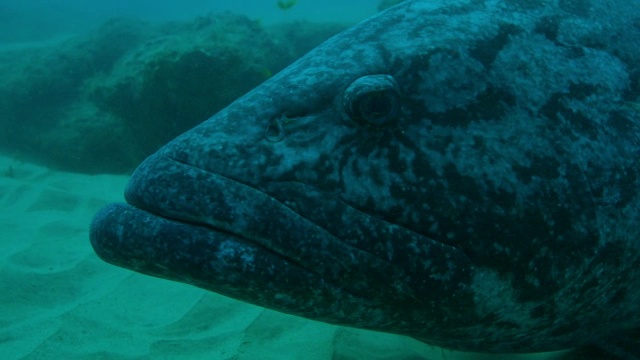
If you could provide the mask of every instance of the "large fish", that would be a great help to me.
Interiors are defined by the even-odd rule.
[[[517,0],[433,0],[404,2],[336,36],[202,124],[179,137],[143,162],[133,175],[125,192],[127,204],[111,204],[97,214],[91,228],[91,243],[103,260],[145,274],[176,280],[276,310],[326,322],[407,335],[428,343],[452,349],[501,353],[557,350],[599,342],[621,357],[634,359],[633,337],[640,327],[640,105],[640,5],[637,0]]]

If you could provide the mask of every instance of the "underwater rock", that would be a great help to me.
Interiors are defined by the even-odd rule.
[[[87,107],[78,105],[85,102],[84,87],[89,79],[99,78],[110,72],[117,60],[131,48],[136,46],[147,34],[148,26],[141,22],[121,19],[114,19],[105,23],[93,33],[38,47],[25,48],[6,51],[0,54],[0,70],[4,75],[0,81],[0,149],[7,152],[18,153],[27,158],[71,170],[83,170],[85,165],[74,163],[79,153],[59,154],[54,157],[53,153],[70,146],[65,141],[71,141],[77,143],[86,141],[85,135],[78,132],[78,137],[72,139],[65,136],[57,140],[51,134],[58,133],[58,127],[67,128],[74,117],[70,110]],[[106,163],[113,161],[106,158],[95,158],[87,162],[85,166],[95,167],[95,162]],[[87,157],[95,151],[89,147],[81,150],[87,152]],[[107,137],[111,136],[108,131],[101,135]],[[74,164],[67,167],[67,160]],[[100,123],[99,119],[95,119],[96,124]]]
[[[192,21],[155,24],[123,19],[112,19],[90,34],[69,40],[50,48],[24,49],[0,54],[0,70],[13,75],[0,80],[0,150],[15,152],[53,167],[82,172],[127,172],[169,140],[198,124],[286,66],[328,37],[344,29],[344,25],[325,25],[297,22],[265,28],[259,21],[232,14],[219,14],[200,17]],[[87,122],[91,113],[92,123]]]

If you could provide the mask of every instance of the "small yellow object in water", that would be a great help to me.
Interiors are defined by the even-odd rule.
[[[293,7],[297,2],[297,0],[279,0],[277,3],[277,5],[280,9],[285,10],[287,10]]]
[[[269,68],[265,67],[261,69],[261,72],[264,77],[267,78],[271,77],[273,75],[272,71]]]

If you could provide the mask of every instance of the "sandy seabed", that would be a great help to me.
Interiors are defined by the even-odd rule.
[[[107,202],[123,201],[122,193],[128,177],[109,175],[85,175],[60,172],[0,156],[0,359],[8,360],[17,359],[133,359],[284,360],[293,359],[316,360],[381,360],[546,359],[555,358],[559,354],[497,357],[452,352],[429,346],[406,337],[334,326],[283,314],[237,301],[190,286],[142,275],[104,263],[93,253],[88,238],[89,224],[94,213]]]

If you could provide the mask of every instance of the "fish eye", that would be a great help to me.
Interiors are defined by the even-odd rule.
[[[401,102],[400,91],[398,84],[392,76],[384,74],[370,75],[359,78],[346,88],[343,95],[343,106],[346,113],[351,119],[361,124],[376,127],[383,127],[393,123],[400,115]]]

